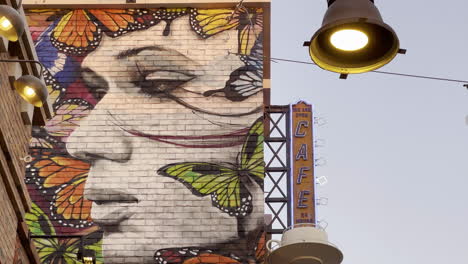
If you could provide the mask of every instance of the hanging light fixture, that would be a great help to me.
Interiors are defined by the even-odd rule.
[[[393,60],[397,53],[405,53],[405,51],[400,49],[398,37],[392,28],[388,25],[384,23],[379,11],[375,5],[373,0],[328,0],[328,8],[323,20],[322,26],[313,36],[309,42],[305,42],[304,45],[309,47],[310,56],[317,65],[326,70],[339,73],[343,75],[368,72],[381,67]]]
[[[6,5],[0,5],[0,35],[6,38],[10,41],[17,42],[21,36],[24,32],[26,24],[23,17],[17,10],[10,6]],[[21,5],[21,1],[18,7],[18,9]]]
[[[14,81],[14,86],[19,95],[26,101],[36,107],[42,107],[43,103],[47,100],[48,93],[45,84],[38,78],[34,76],[30,75],[24,75]]]
[[[29,62],[36,63],[40,65],[40,74],[39,78],[31,75],[24,75],[15,80],[13,85],[15,89],[22,98],[29,103],[37,107],[42,107],[45,101],[47,101],[48,93],[46,86],[40,78],[42,75],[43,69],[43,65],[39,61],[31,60],[12,60],[2,59],[0,62]]]
[[[92,256],[86,256],[84,257],[83,258],[83,263],[86,264],[96,264],[95,258]]]
[[[96,264],[96,257],[94,251],[87,249],[86,250],[81,242],[81,245],[77,255],[78,260],[83,262],[83,264]]]
[[[266,263],[271,264],[340,264],[343,259],[343,254],[339,249],[328,241],[327,233],[322,229],[316,228],[315,225],[306,225],[304,224],[286,229],[283,234],[281,241],[275,240],[269,240],[266,244],[266,248],[269,252]]]

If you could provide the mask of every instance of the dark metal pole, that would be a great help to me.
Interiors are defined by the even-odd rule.
[[[44,66],[41,62],[34,60],[18,60],[4,59],[0,59],[0,62],[27,62],[39,64],[40,66],[39,78],[41,78],[45,67]]]
[[[16,10],[19,10],[21,8],[22,4],[22,1],[24,0],[19,0],[19,3],[17,5]]]
[[[287,196],[288,200],[287,205],[287,223],[288,227],[292,226],[294,224],[292,212],[291,208],[292,206],[291,202],[294,197],[290,187],[292,183],[291,182],[291,173],[292,173],[290,156],[291,154],[291,150],[292,138],[290,130],[291,128],[291,105],[288,105],[288,109],[286,113],[286,152],[287,178]]]

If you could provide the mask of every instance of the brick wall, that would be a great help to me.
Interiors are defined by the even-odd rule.
[[[1,72],[0,77],[0,103],[1,107],[0,116],[0,235],[0,263],[14,263],[15,252],[17,251],[17,233],[18,222],[22,222],[25,211],[24,201],[28,202],[23,193],[26,189],[24,182],[24,163],[20,159],[27,155],[28,138],[30,135],[28,129],[23,123],[20,112],[21,99],[11,87],[7,74],[6,65],[2,64],[0,67]],[[8,59],[8,54],[1,54],[0,59]],[[24,263],[29,263],[28,259],[20,256]]]
[[[15,252],[17,219],[14,211],[11,204],[10,205],[10,200],[6,192],[5,186],[3,182],[0,185],[0,208],[3,208],[0,211],[0,232],[5,235],[0,237],[0,259],[1,263],[11,263]]]
[[[263,67],[263,12],[260,8],[238,9],[118,9],[28,10],[29,23],[39,58],[47,67],[46,77],[55,115],[44,127],[35,127],[30,150],[34,159],[27,167],[27,181],[34,204],[33,212],[28,216],[31,231],[36,235],[82,235],[85,253],[96,254],[100,263],[260,263],[263,253],[257,245],[262,243],[263,219],[263,95],[262,91]],[[72,260],[76,258],[81,246],[79,237],[35,238],[41,258]]]

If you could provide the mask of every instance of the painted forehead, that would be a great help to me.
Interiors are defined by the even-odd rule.
[[[249,9],[245,8],[231,9],[205,9],[183,8],[171,9],[161,8],[159,9],[80,9],[68,10],[54,15],[55,20],[51,37],[51,43],[60,51],[70,55],[85,55],[94,50],[100,45],[103,33],[110,37],[118,37],[127,33],[147,29],[165,21],[165,26],[162,32],[162,36],[168,36],[171,31],[171,25],[174,20],[183,17],[188,17],[192,29],[201,39],[205,39],[227,30],[237,30],[239,34],[238,53],[244,55],[250,55],[251,51],[261,34],[263,23],[263,14],[261,9]]]

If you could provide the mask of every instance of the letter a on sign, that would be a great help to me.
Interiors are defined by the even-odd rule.
[[[299,151],[296,156],[296,161],[302,158],[305,161],[309,160],[308,159],[307,146],[306,144],[302,144],[299,150]]]
[[[314,175],[313,138],[312,122],[313,118],[312,109],[312,105],[301,101],[290,106],[290,133],[291,137],[290,152],[290,159],[291,169],[290,174],[291,180],[289,181],[291,185],[289,186],[291,195],[289,203],[290,205],[290,215],[294,224],[298,224],[309,223],[316,224],[315,203],[315,179]]]

